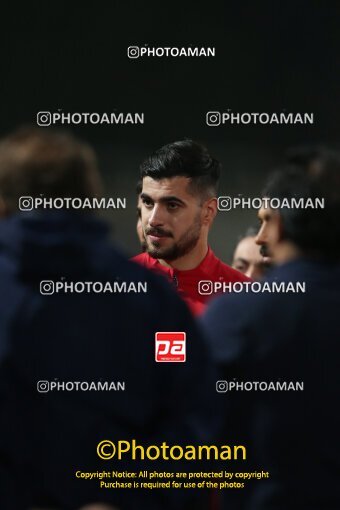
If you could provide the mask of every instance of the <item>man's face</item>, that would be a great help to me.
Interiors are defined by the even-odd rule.
[[[275,252],[281,237],[281,226],[280,215],[277,209],[272,209],[268,207],[267,208],[262,206],[258,211],[258,215],[261,225],[258,233],[255,239],[256,243],[261,246],[260,251],[261,254],[264,258],[264,262],[268,263],[272,263],[275,256]]]
[[[141,196],[142,204],[142,223],[148,252],[152,257],[170,261],[175,260],[185,255],[195,248],[201,235],[202,221],[202,205],[199,196],[189,194],[188,188],[191,179],[181,176],[156,180],[149,177],[143,178],[143,188]]]
[[[255,242],[255,236],[250,236],[242,239],[238,244],[235,250],[232,266],[239,271],[251,278],[256,280],[262,278],[268,268],[269,264],[264,261],[264,257],[260,253],[260,248]]]

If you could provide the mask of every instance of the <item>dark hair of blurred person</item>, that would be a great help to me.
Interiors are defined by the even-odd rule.
[[[53,130],[23,127],[7,137],[0,142],[0,215],[10,214],[18,210],[19,198],[24,196],[37,197],[42,195],[51,198],[76,197],[82,199],[95,197],[102,192],[101,181],[94,152],[89,145],[79,141],[70,134]]]

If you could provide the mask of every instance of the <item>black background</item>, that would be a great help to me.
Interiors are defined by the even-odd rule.
[[[199,4],[175,3],[99,2],[72,4],[65,2],[35,2],[24,7],[16,5],[1,16],[1,60],[2,66],[0,131],[3,135],[22,124],[35,123],[38,111],[89,112],[145,112],[145,125],[90,126],[86,125],[66,127],[96,147],[108,194],[128,198],[128,209],[108,215],[114,226],[116,240],[132,255],[139,250],[135,234],[135,186],[138,176],[138,165],[147,154],[163,144],[186,136],[205,143],[213,154],[221,160],[224,166],[220,195],[256,196],[260,192],[265,176],[280,160],[288,147],[300,144],[322,143],[339,148],[340,112],[339,96],[340,86],[340,5],[336,2],[303,1],[297,2],[211,2]],[[205,122],[206,111],[225,111],[229,108],[234,112],[314,112],[314,125],[235,125],[208,127]],[[210,237],[212,247],[221,258],[228,262],[237,238],[248,225],[257,223],[255,211],[237,211],[219,214]],[[132,60],[127,57],[127,47],[134,46],[216,47],[216,57],[204,58],[146,57]]]

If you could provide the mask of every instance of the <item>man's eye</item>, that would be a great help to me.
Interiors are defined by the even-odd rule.
[[[178,204],[174,202],[169,202],[168,205],[168,209],[173,210],[178,208]]]
[[[150,200],[146,199],[143,199],[142,202],[144,206],[148,208],[153,206],[153,204]]]
[[[239,271],[243,272],[247,270],[247,266],[244,264],[235,264],[235,269],[239,270]]]

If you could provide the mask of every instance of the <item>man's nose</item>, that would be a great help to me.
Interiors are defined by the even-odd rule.
[[[255,243],[258,245],[262,246],[266,242],[265,235],[264,226],[262,225],[255,238]]]
[[[149,217],[148,224],[153,227],[163,225],[164,223],[164,217],[162,209],[159,205],[155,204]]]

